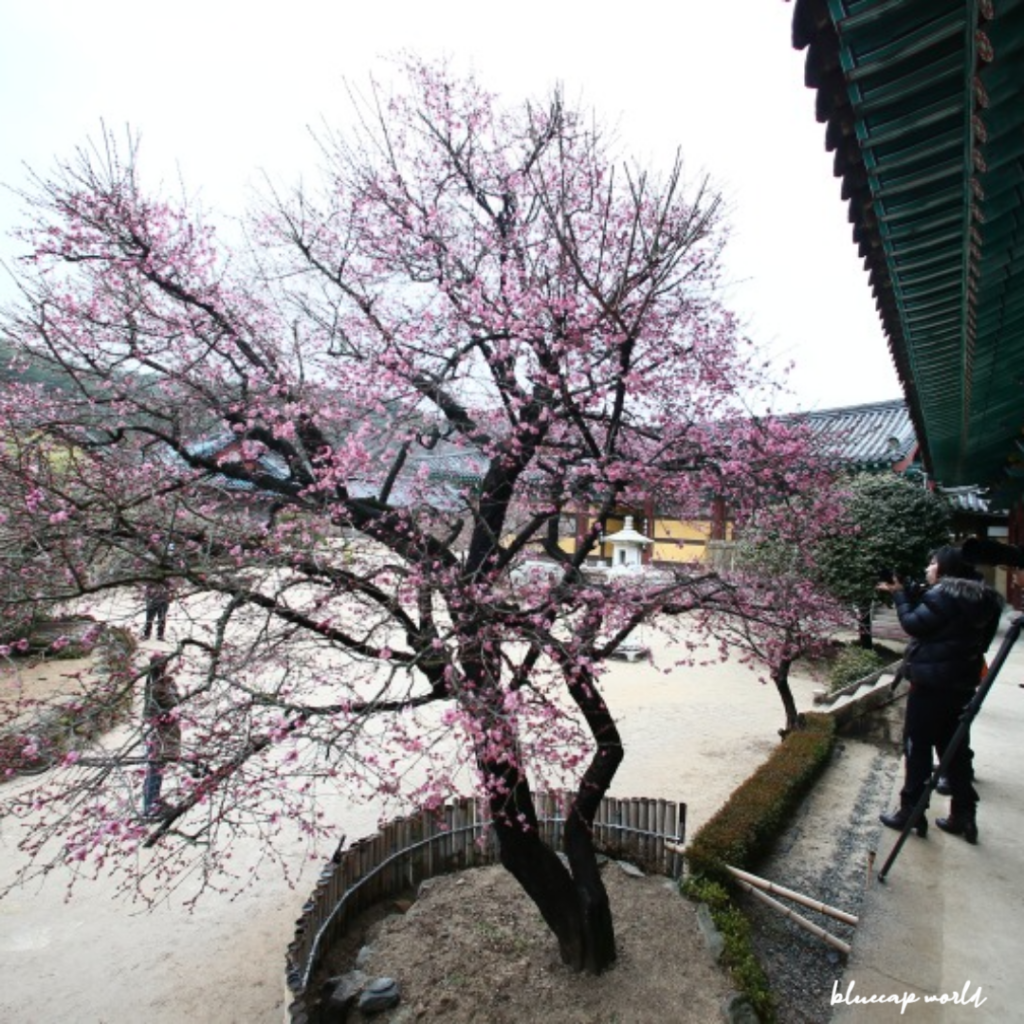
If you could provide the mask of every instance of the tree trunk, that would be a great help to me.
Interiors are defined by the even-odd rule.
[[[514,737],[508,736],[509,757],[490,757],[481,764],[488,788],[494,827],[499,841],[501,864],[510,871],[536,905],[558,941],[563,962],[575,970],[599,974],[615,962],[616,951],[612,913],[600,872],[593,840],[593,819],[624,755],[619,734],[590,673],[573,665],[564,667],[570,692],[583,713],[598,746],[566,814],[564,841],[569,867],[541,840],[536,811],[529,784],[518,768],[518,758],[514,756]],[[505,728],[500,716],[487,722],[491,732]]]
[[[501,863],[514,876],[537,907],[557,940],[563,962],[574,970],[598,974],[615,962],[616,954],[611,908],[598,868],[590,828],[571,825],[578,816],[572,810],[566,823],[566,847],[573,873],[568,870],[554,851],[542,841],[537,828],[518,819],[526,801],[534,809],[527,784],[521,781],[514,798],[496,797],[490,801],[500,847]]]
[[[565,851],[569,861],[583,918],[582,931],[585,940],[582,969],[596,974],[613,964],[617,956],[611,910],[598,866],[593,840],[593,822],[602,801],[624,756],[621,738],[614,720],[598,690],[592,673],[575,665],[563,665],[570,694],[580,710],[598,746],[581,780],[565,824]]]
[[[858,638],[859,646],[865,649],[873,649],[873,641],[871,621],[871,603],[859,605],[857,609],[858,619]]]
[[[615,962],[617,955],[612,913],[606,890],[601,877],[593,842],[592,821],[586,822],[576,808],[575,804],[565,824],[565,849],[571,865],[576,892],[582,915],[581,932],[584,939],[582,969],[593,974],[598,974]]]
[[[792,691],[788,681],[788,674],[792,661],[786,658],[772,672],[771,677],[776,687],[783,704],[786,720],[784,729],[779,732],[784,736],[793,731],[803,727],[803,719],[798,713]]]

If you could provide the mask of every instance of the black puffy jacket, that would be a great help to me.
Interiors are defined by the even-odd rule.
[[[1001,611],[1001,601],[996,592],[980,581],[951,577],[943,577],[914,601],[902,589],[893,593],[901,626],[912,639],[905,656],[905,673],[915,688],[971,692],[980,681],[984,655],[995,636]]]

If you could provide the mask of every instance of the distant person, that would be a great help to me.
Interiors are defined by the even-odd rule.
[[[879,582],[878,589],[893,595],[901,626],[911,638],[904,660],[904,674],[909,683],[904,733],[905,776],[898,809],[879,818],[885,826],[902,831],[925,790],[933,769],[933,748],[942,756],[959,724],[962,713],[973,696],[982,674],[985,654],[996,633],[1001,613],[1001,600],[972,565],[964,560],[960,548],[946,545],[934,551],[926,571],[927,588],[911,597],[899,582]],[[970,844],[977,842],[976,806],[979,797],[973,787],[972,753],[968,731],[954,755],[947,772],[951,801],[950,815],[936,820],[938,829],[964,837]],[[918,835],[925,836],[929,822],[923,816],[915,827]]]
[[[145,589],[145,624],[142,638],[147,641],[151,635],[154,623],[156,627],[157,640],[164,640],[167,616],[169,608],[171,596],[170,586],[166,581],[148,583]]]
[[[181,754],[181,729],[176,710],[181,698],[173,677],[168,671],[168,656],[153,654],[147,676],[143,706],[143,722],[146,746],[146,773],[143,786],[143,818],[158,818],[164,809],[160,797],[166,763],[180,760]]]

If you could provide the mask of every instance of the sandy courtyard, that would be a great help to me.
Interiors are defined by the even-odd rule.
[[[205,895],[193,912],[181,906],[189,887],[151,910],[119,898],[106,880],[78,884],[71,898],[66,900],[66,879],[55,872],[40,884],[22,888],[0,902],[0,1019],[9,1024],[108,1024],[132,1019],[152,1024],[278,1024],[284,1017],[283,955],[305,896],[331,849],[311,852],[297,843],[289,855],[297,881],[292,889],[276,870],[267,868],[252,887],[237,897]],[[775,688],[761,685],[750,670],[733,662],[663,672],[646,662],[614,664],[603,691],[620,722],[627,754],[616,780],[613,795],[662,797],[688,804],[688,834],[692,834],[772,750],[784,715]],[[372,807],[342,807],[338,813],[338,832],[354,839],[372,832],[377,815]],[[10,880],[21,862],[12,821],[0,821],[0,885]],[[799,707],[810,708],[814,682],[797,678],[793,684]],[[237,868],[258,871],[259,849],[237,850]],[[671,664],[670,654],[654,640],[655,659],[663,667]]]

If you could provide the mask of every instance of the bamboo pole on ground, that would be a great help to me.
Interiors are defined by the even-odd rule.
[[[800,927],[819,938],[829,945],[848,956],[851,951],[850,945],[800,915],[771,896],[766,892],[741,879],[736,879],[739,885],[758,899],[787,917]]]
[[[856,916],[774,883],[745,871],[726,865],[728,871],[735,877],[759,889],[778,894],[833,918],[837,919],[853,926],[857,925],[859,920]]]

